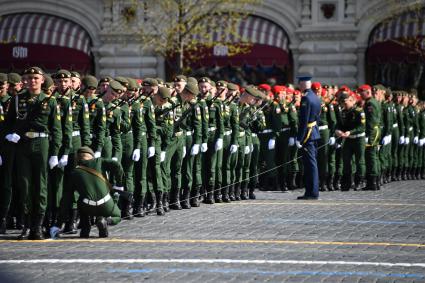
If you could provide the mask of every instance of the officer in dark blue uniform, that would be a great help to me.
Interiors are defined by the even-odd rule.
[[[299,117],[299,124],[296,143],[296,146],[301,149],[304,167],[304,181],[306,189],[304,196],[297,197],[298,199],[309,200],[317,200],[319,196],[319,183],[317,159],[317,143],[320,138],[318,126],[320,119],[321,103],[319,99],[311,89],[311,77],[307,76],[298,76],[300,90],[302,91],[303,95],[301,102]]]

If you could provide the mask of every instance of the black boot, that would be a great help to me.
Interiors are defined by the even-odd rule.
[[[104,217],[100,216],[101,217],[97,217],[96,221],[96,225],[98,229],[99,233],[99,238],[107,238],[109,234],[108,231],[107,225],[107,221]]]
[[[415,169],[415,178],[416,180],[420,180],[421,178],[421,173],[420,175],[421,170],[422,169],[418,167],[416,168]]]
[[[20,240],[24,240],[28,239],[30,227],[30,216],[28,215],[24,215],[23,218],[23,226],[21,234],[19,235],[17,239]]]
[[[1,217],[0,220],[0,234],[6,234],[6,217]]]
[[[33,240],[44,240],[43,231],[42,233],[42,228],[44,220],[44,215],[42,214],[38,215],[36,215],[36,216],[32,218],[32,222],[31,227],[30,234],[28,238],[28,239]]]
[[[247,190],[247,184],[248,183],[244,182],[243,183],[241,186],[241,197],[240,195],[241,200],[246,200],[248,199]]]
[[[425,167],[422,167],[421,170],[421,179],[425,179]]]
[[[214,195],[214,199],[215,203],[222,203],[222,197],[221,190],[219,189],[213,189]]]
[[[89,238],[90,233],[91,229],[91,225],[90,216],[86,215],[80,215],[80,228],[81,226],[80,234],[80,238]]]
[[[343,176],[341,184],[341,191],[349,191],[352,187],[352,176],[350,175],[346,175],[348,176]]]
[[[148,192],[149,196],[151,202],[149,207],[147,211],[146,212],[148,215],[156,212],[157,204],[157,199],[156,195],[153,191],[149,191],[151,192]]]
[[[78,234],[76,222],[78,214],[78,213],[77,209],[72,209],[70,215],[69,219],[66,223],[63,232],[65,234]]]
[[[333,187],[334,176],[335,175],[332,174],[328,175],[327,182],[327,189],[328,191],[332,191],[334,190]]]
[[[284,176],[280,178],[280,190],[283,192],[287,192],[288,190],[288,188],[286,180],[286,176]]]
[[[380,178],[379,176],[374,176],[376,177],[372,177],[374,178],[375,190],[379,190],[381,189]]]
[[[255,187],[253,186],[249,188],[249,199],[254,200],[256,199],[256,196],[254,192],[255,191]]]
[[[140,197],[138,197],[136,198],[133,205],[133,215],[136,217],[145,217],[144,202],[144,195]]]
[[[131,202],[127,200],[123,200],[123,209],[121,211],[121,218],[124,220],[132,220],[133,218],[133,216],[131,212]]]
[[[354,187],[354,191],[356,191],[360,190],[361,185],[363,181],[363,177],[355,175],[357,176],[355,176]]]
[[[183,191],[182,198],[180,202],[182,208],[185,209],[191,209],[190,200],[190,189],[186,187],[185,187]]]
[[[296,180],[297,174],[295,172],[291,172],[290,174],[289,172],[288,181],[288,188],[289,190],[293,190],[297,189]]]
[[[398,167],[397,166],[396,173],[396,181],[401,181],[402,179],[402,168]]]
[[[180,189],[172,189],[171,194],[170,205],[170,209],[175,210],[181,210],[182,208],[180,204]]]
[[[230,201],[234,201],[236,200],[235,195],[235,185],[230,185],[229,190],[229,197]]]
[[[319,178],[319,191],[323,192],[326,191],[326,181],[325,183],[326,178],[324,178],[323,176]]]
[[[374,191],[377,190],[376,186],[376,182],[378,178],[374,176],[367,176],[366,179],[366,188],[365,186],[364,190],[370,190]]]
[[[198,186],[194,188],[191,193],[190,205],[193,207],[199,207],[200,205],[200,192],[201,188],[202,187]]]
[[[333,184],[333,189],[336,191],[340,190],[341,186],[340,182],[341,180],[341,175],[338,174],[336,175],[335,176]]]
[[[169,212],[170,211],[169,204],[169,193],[167,192],[163,192],[163,207],[165,212]]]
[[[207,192],[206,197],[205,197],[203,202],[206,204],[213,204],[215,203],[214,198],[214,187],[210,187],[210,185],[207,189]]]
[[[231,202],[229,196],[229,185],[228,187],[227,185],[223,187],[221,191],[222,195],[222,201],[226,203],[227,203]]]
[[[162,201],[163,197],[163,193],[162,191],[158,191],[156,194],[156,212],[158,216],[162,216],[165,215],[165,212],[163,208],[163,204]]]
[[[235,197],[235,201],[240,201],[241,199],[241,183],[237,183],[237,185],[236,183],[234,189]]]

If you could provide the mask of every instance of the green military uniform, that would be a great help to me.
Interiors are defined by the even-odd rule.
[[[48,189],[47,188],[47,171],[48,157],[50,157],[49,163],[53,164],[57,162],[57,158],[61,142],[61,132],[60,117],[56,99],[48,96],[43,92],[37,94],[33,94],[26,90],[18,94],[15,98],[15,107],[10,107],[5,123],[5,128],[6,138],[10,141],[17,143],[16,162],[20,164],[18,167],[18,186],[21,191],[24,215],[31,216],[31,221],[27,220],[26,225],[21,236],[24,239],[27,235],[27,228],[31,227],[29,238],[34,239],[42,239],[41,228],[46,210]],[[25,74],[38,75],[43,75],[43,72],[38,67],[31,67],[24,72]],[[16,139],[17,135],[21,138]],[[49,137],[51,140],[49,146]]]
[[[318,124],[320,135],[320,139],[318,142],[318,150],[317,159],[319,175],[319,183],[320,191],[326,191],[326,183],[329,173],[329,144],[330,132],[328,122],[328,114],[330,111],[330,106],[324,102],[321,97],[321,105],[320,120]]]
[[[370,189],[372,190],[379,189],[379,182],[378,178],[379,174],[379,170],[378,147],[381,135],[380,131],[381,115],[381,108],[378,101],[372,97],[365,102],[364,108],[366,119],[366,126],[365,130],[367,143],[366,144],[365,156],[366,168],[366,189]]]
[[[422,108],[419,113],[419,128],[420,132],[419,141],[419,148],[418,159],[420,163],[418,165],[418,172],[419,176],[421,179],[425,179],[425,128],[425,108],[423,103],[421,106]]]
[[[267,127],[267,122],[265,114],[262,110],[258,110],[256,114],[256,119],[252,122],[250,127],[252,140],[252,148],[250,164],[249,175],[248,188],[243,188],[243,192],[244,191],[248,190],[248,198],[252,199],[256,199],[254,192],[259,183],[259,179],[258,177],[259,173],[258,166],[260,154],[260,150],[262,145],[259,137],[259,133],[264,131]],[[273,151],[273,158],[270,159],[275,167],[275,152],[274,148],[268,150],[267,155],[270,155]],[[276,188],[276,172],[269,175],[275,183]],[[271,138],[275,144],[276,137],[273,136],[266,142],[267,145]],[[267,101],[263,103],[268,103]]]
[[[381,168],[381,183],[389,183],[389,175],[390,169],[392,165],[391,154],[391,143],[393,128],[393,116],[394,111],[392,102],[382,102],[382,128],[381,143],[381,147],[379,151],[379,156]]]
[[[289,110],[289,125],[290,129],[289,131],[290,137],[288,141],[289,151],[289,162],[287,168],[288,176],[288,180],[287,184],[289,189],[292,190],[296,189],[297,185],[296,184],[296,176],[299,171],[298,156],[298,149],[295,145],[295,138],[297,134],[298,130],[298,112],[296,107],[294,103],[290,103],[288,106]]]
[[[340,188],[340,183],[343,172],[343,163],[342,146],[344,141],[340,138],[338,138],[335,142],[334,146],[330,148],[330,155],[331,161],[333,158],[333,162],[330,163],[330,172],[334,171],[333,189],[335,190],[339,190]],[[334,107],[337,124],[340,123],[341,119],[341,114],[343,109],[340,104],[339,101]]]
[[[99,230],[99,237],[108,237],[106,225],[101,228],[103,217],[107,217],[109,224],[114,225],[118,224],[121,220],[119,208],[110,194],[111,190],[111,186],[106,179],[106,171],[114,178],[116,186],[122,188],[123,184],[123,170],[121,166],[118,162],[101,158],[95,158],[88,160],[80,160],[71,175],[73,180],[71,189],[77,191],[79,196],[78,201],[78,209],[80,213],[80,218],[81,232],[80,237],[88,238],[90,231],[90,216],[98,216],[97,223]],[[83,147],[77,152],[82,153],[88,153],[94,155],[90,148]]]
[[[397,181],[398,179],[399,165],[400,164],[398,152],[399,152],[399,145],[401,124],[399,118],[400,106],[396,101],[397,97],[402,93],[397,92],[394,96],[395,99],[393,101],[391,105],[393,111],[392,116],[393,122],[391,135],[391,181]]]

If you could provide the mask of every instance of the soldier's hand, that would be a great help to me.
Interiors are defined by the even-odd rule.
[[[218,151],[222,149],[223,147],[223,139],[219,138],[220,139],[217,139],[215,146],[215,151]]]
[[[165,161],[166,153],[165,151],[161,151],[160,158],[160,162],[164,162]]]
[[[203,153],[207,151],[208,149],[207,143],[202,143],[201,146],[201,152]]]
[[[334,145],[336,141],[335,137],[330,137],[329,140],[329,145],[332,146]]]
[[[132,160],[136,162],[139,161],[140,157],[140,149],[136,148],[138,149],[134,149],[132,156]]]
[[[249,154],[250,152],[250,147],[249,146],[245,146],[244,150],[244,154]]]
[[[425,143],[425,138],[423,138],[419,140],[419,146],[421,146],[422,147]]]
[[[96,151],[94,155],[95,158],[100,158],[101,156],[101,152],[97,151]]]
[[[199,152],[200,146],[199,144],[194,144],[191,149],[191,153],[189,153],[193,156],[196,156]]]
[[[401,136],[399,140],[399,144],[404,144],[405,142],[405,137],[403,136]]]
[[[147,154],[148,158],[149,158],[153,157],[155,154],[155,147],[149,147],[148,150],[148,156]]]
[[[67,166],[68,162],[68,155],[63,155],[60,159],[58,163],[58,167],[61,168],[65,168]]]
[[[186,155],[187,151],[185,146],[183,146],[182,154],[182,158],[184,158]]]
[[[230,153],[232,154],[237,152],[238,148],[238,146],[233,144],[232,144],[230,148]]]
[[[296,139],[295,144],[298,149],[302,148],[302,146],[298,140],[297,141]]]
[[[288,146],[293,146],[295,143],[295,138],[294,137],[290,137],[288,141]]]
[[[411,138],[407,137],[406,136],[404,144],[407,145],[410,143],[410,139]]]
[[[413,142],[414,144],[418,144],[419,140],[418,136],[415,136],[413,140]]]
[[[118,186],[115,186],[114,184],[113,189],[119,191],[124,191],[124,187],[120,186],[122,187]]]
[[[52,169],[56,166],[57,166],[59,162],[58,161],[58,157],[56,156],[52,156],[48,159],[50,160],[48,161],[50,169]]]
[[[270,139],[268,143],[268,148],[269,150],[273,150],[275,147],[275,139]]]
[[[20,141],[20,136],[18,134],[14,133],[6,135],[6,138],[9,142],[18,143],[19,139]]]
[[[118,158],[116,157],[115,157],[110,158],[114,161],[118,162]]]

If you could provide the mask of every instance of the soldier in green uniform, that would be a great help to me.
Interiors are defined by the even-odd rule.
[[[358,91],[361,95],[364,101],[365,101],[364,108],[366,119],[366,125],[365,129],[366,139],[365,160],[366,164],[366,190],[379,190],[379,179],[378,181],[379,173],[378,146],[380,140],[381,132],[380,134],[381,113],[381,109],[378,101],[372,96],[371,87],[368,85],[363,85],[358,88]]]
[[[145,197],[148,189],[147,176],[148,159],[155,155],[155,146],[156,135],[155,118],[151,99],[152,89],[158,83],[152,79],[145,79],[143,82],[142,92],[132,106],[133,116],[132,122],[133,126],[134,142],[133,159],[135,162],[135,185],[134,196],[133,215],[137,217],[141,217],[145,216],[144,207]]]
[[[52,96],[48,96],[42,91],[41,86],[44,81],[43,72],[39,67],[31,67],[23,73],[27,75],[28,83],[28,89],[20,93],[14,97],[14,107],[10,107],[5,123],[5,137],[8,142],[17,144],[16,155],[16,162],[20,164],[18,167],[18,186],[21,191],[23,210],[26,216],[25,226],[19,238],[23,239],[27,238],[36,240],[43,238],[41,225],[42,227],[47,204],[47,164],[52,168],[58,165],[58,155],[61,142],[61,133],[60,116],[58,110],[56,99]]]
[[[409,102],[408,113],[410,118],[411,124],[409,131],[411,138],[410,140],[411,142],[408,153],[408,162],[409,160],[408,169],[408,177],[411,181],[416,179],[416,173],[418,158],[417,154],[418,152],[419,134],[420,136],[419,130],[418,117],[417,104],[418,100],[415,92],[412,92],[409,96]]]
[[[159,215],[163,215],[163,211],[161,211],[161,207],[169,204],[162,203],[164,199],[163,194],[168,194],[171,188],[170,169],[170,163],[171,159],[167,156],[173,135],[173,129],[174,119],[172,110],[172,106],[167,100],[171,98],[169,89],[165,87],[159,87],[158,91],[153,98],[153,102],[155,107],[155,117],[157,133],[157,147],[160,154],[160,161],[161,187],[162,191],[156,191],[157,199],[157,212]]]
[[[110,194],[112,189],[119,191],[123,190],[123,170],[119,162],[100,158],[94,158],[94,153],[89,147],[83,146],[77,150],[77,165],[74,169],[71,175],[73,180],[72,185],[72,190],[78,191],[78,209],[80,213],[80,225],[81,227],[80,238],[89,238],[91,228],[90,217],[97,216],[96,225],[98,228],[100,238],[108,237],[107,224],[115,225],[121,222],[120,211]],[[113,175],[116,182],[113,187],[107,180],[105,172],[109,172],[110,175]]]
[[[76,94],[80,94],[81,88],[80,90],[81,84],[81,76],[78,72],[74,71],[71,71],[71,86],[73,90]]]
[[[295,145],[295,137],[298,131],[298,112],[296,106],[296,102],[293,93],[294,91],[292,87],[288,87],[287,90],[289,105],[288,104],[289,112],[288,110],[289,116],[288,115],[290,131],[289,129],[290,138],[288,140],[289,154],[288,175],[288,179],[287,184],[289,190],[295,190],[297,187],[296,182],[297,174],[299,171],[299,167],[297,159],[298,155],[298,149]]]
[[[360,189],[360,185],[364,179],[366,167],[365,166],[365,125],[366,121],[365,114],[362,108],[356,106],[356,98],[347,92],[342,92],[339,97],[342,102],[343,100],[344,108],[340,114],[341,116],[335,131],[336,136],[344,140],[342,148],[343,164],[343,174],[341,191],[347,191],[352,188],[356,191]],[[352,167],[353,157],[355,166],[354,187],[352,187],[353,181],[353,171]]]
[[[407,173],[408,157],[407,155],[410,142],[409,127],[410,129],[410,121],[408,113],[409,98],[407,92],[403,92],[402,97],[400,104],[401,104],[400,109],[401,113],[400,114],[402,127],[402,131],[400,131],[400,150],[399,154],[400,166],[401,167],[400,172],[400,179],[407,180]]]
[[[238,86],[232,83],[228,83],[227,86],[228,90],[226,100],[224,101],[223,122],[224,129],[223,142],[223,160],[222,164],[223,172],[223,179],[221,193],[223,202],[227,203],[231,201],[231,195],[234,200],[234,192],[230,191],[233,187],[232,185],[236,179],[235,170],[237,162],[237,158],[239,130],[239,110],[235,101],[239,95],[239,90]]]
[[[420,164],[418,167],[419,174],[421,179],[425,179],[425,104],[422,100],[419,104],[419,129],[420,133],[419,140],[419,160]]]
[[[402,123],[400,123],[399,115],[400,113],[400,105],[399,103],[402,97],[401,92],[397,91],[393,93],[393,99],[390,105],[393,110],[392,116],[393,119],[391,145],[391,162],[392,166],[391,171],[391,181],[398,181],[399,174],[400,170],[399,168],[400,162],[398,155],[399,150],[400,132],[402,128]]]
[[[382,116],[382,128],[381,147],[379,152],[379,156],[381,167],[381,184],[385,184],[389,182],[390,173],[390,169],[392,165],[391,161],[391,145],[393,126],[393,116],[392,95],[391,91],[386,90],[382,85],[378,85],[378,90],[383,101],[381,102]]]

